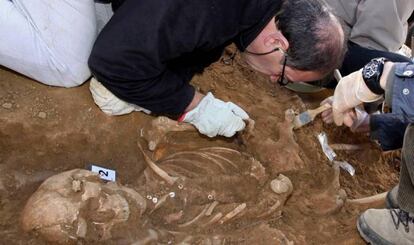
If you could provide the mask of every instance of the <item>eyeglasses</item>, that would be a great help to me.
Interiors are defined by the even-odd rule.
[[[278,47],[277,47],[272,50],[267,52],[262,53],[258,53],[249,51],[246,49],[243,51],[246,52],[246,53],[258,56],[268,55],[269,54],[277,51],[281,51],[283,53],[284,57],[284,58],[281,75],[277,81],[280,86],[286,86],[290,82],[289,80],[285,78],[285,69],[288,55],[286,54],[284,50]]]
[[[286,86],[290,81],[286,78],[285,77],[285,69],[287,61],[287,57],[288,58],[286,54],[284,54],[284,61],[283,63],[281,76],[279,77],[278,81],[277,81],[280,86]]]

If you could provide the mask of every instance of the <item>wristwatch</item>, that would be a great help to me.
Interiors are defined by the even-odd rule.
[[[382,57],[380,58],[376,58],[372,59],[369,63],[365,65],[362,71],[362,76],[364,81],[367,86],[372,92],[376,94],[381,95],[385,93],[384,89],[380,86],[380,79],[383,72],[384,65],[387,60],[387,59]]]

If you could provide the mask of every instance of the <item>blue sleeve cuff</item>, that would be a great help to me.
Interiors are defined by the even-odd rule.
[[[371,139],[378,141],[383,151],[398,149],[402,147],[404,135],[406,129],[408,124],[401,115],[397,115],[393,113],[386,114],[371,115],[370,119]]]

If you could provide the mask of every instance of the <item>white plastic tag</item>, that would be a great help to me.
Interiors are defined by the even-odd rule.
[[[91,171],[99,174],[100,178],[105,180],[115,182],[116,180],[116,171],[114,170],[109,169],[94,165],[91,165]]]
[[[349,163],[346,161],[332,161],[335,163],[339,165],[342,169],[346,171],[352,176],[356,175],[355,174],[355,170],[353,166]]]
[[[321,145],[323,151],[331,163],[333,161],[336,156],[336,154],[333,150],[329,145],[327,136],[325,132],[321,132],[321,133],[317,135],[317,137]]]

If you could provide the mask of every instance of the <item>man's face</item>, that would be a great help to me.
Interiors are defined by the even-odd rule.
[[[252,68],[261,73],[268,76],[272,82],[276,82],[282,75],[283,65],[285,57],[284,53],[281,51],[275,51],[275,52],[265,55],[260,56],[244,53],[243,56],[245,60]],[[304,71],[295,69],[285,65],[284,77],[289,80],[287,81],[294,82],[308,82],[318,80],[322,78],[323,74],[313,71]]]
[[[272,82],[276,82],[282,75],[285,58],[285,53],[289,48],[289,43],[280,30],[279,32],[274,18],[272,18],[259,35],[251,42],[243,53],[242,53],[245,60],[253,69],[268,76]],[[291,82],[306,82],[318,80],[322,78],[323,74],[313,71],[305,71],[294,69],[288,66],[285,66],[284,73],[284,78]]]

